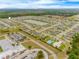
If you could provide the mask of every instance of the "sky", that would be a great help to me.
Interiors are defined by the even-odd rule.
[[[45,9],[49,9],[52,8],[50,9],[55,8],[79,8],[79,0],[0,0],[0,9],[8,8],[12,8],[25,9],[37,9],[41,8]]]

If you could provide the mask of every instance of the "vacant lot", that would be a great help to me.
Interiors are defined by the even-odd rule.
[[[32,49],[37,48],[42,48],[40,47],[31,41],[29,40],[22,43],[22,44],[25,48],[29,48],[30,45]]]

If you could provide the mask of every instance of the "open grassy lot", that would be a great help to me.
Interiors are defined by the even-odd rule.
[[[22,43],[22,45],[26,48],[32,48],[30,49],[38,48],[42,48],[40,47],[31,41],[29,40]]]
[[[61,52],[59,53],[58,53],[57,57],[58,55],[58,59],[65,59],[67,57],[65,53]]]

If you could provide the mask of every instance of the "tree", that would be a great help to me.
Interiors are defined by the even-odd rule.
[[[38,51],[37,58],[38,59],[44,59],[44,56],[42,51]]]
[[[69,54],[69,58],[67,59],[79,59],[79,33],[75,33],[72,38],[73,39],[72,42],[71,46],[72,48]]]
[[[33,47],[29,45],[28,48],[29,49],[31,49]]]

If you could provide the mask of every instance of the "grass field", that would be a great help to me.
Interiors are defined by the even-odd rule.
[[[42,48],[40,47],[31,41],[29,40],[27,41],[26,41],[23,43],[22,44],[25,48],[29,48],[30,45],[31,47],[31,49],[38,48]]]

